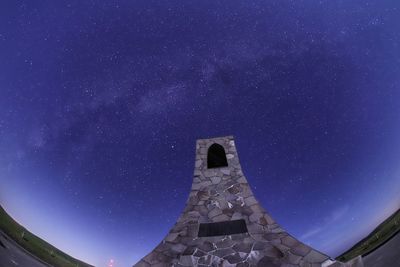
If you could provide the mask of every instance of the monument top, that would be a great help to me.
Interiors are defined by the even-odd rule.
[[[162,266],[252,266],[269,267],[280,266],[303,267],[326,266],[332,262],[327,255],[317,251],[297,240],[280,227],[264,209],[254,196],[241,168],[233,136],[197,139],[193,182],[191,190],[184,210],[174,226],[159,245],[139,262],[135,266],[139,267]]]

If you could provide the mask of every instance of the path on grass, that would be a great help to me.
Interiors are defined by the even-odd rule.
[[[12,240],[6,236],[3,232],[0,231],[0,266],[9,267],[19,266],[20,267],[49,267],[49,265],[46,265],[38,260],[32,256],[21,247]]]
[[[370,254],[363,258],[364,266],[367,267],[400,267],[400,235],[399,233],[383,245]]]

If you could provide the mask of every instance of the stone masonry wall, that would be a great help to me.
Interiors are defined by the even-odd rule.
[[[234,141],[232,136],[197,140],[195,165],[193,183],[185,209],[176,223],[169,233],[155,249],[136,264],[135,267],[199,266],[235,266],[242,267],[249,266],[272,267],[276,266],[285,267],[309,267],[326,266],[330,261],[329,257],[300,242],[291,236],[279,226],[263,208],[255,198],[241,169]],[[236,234],[224,236],[201,237],[197,236],[200,223],[230,221],[244,219],[249,233]],[[207,169],[207,155],[208,149],[214,142],[224,147],[228,163],[227,167]]]

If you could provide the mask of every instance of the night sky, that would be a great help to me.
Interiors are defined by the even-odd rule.
[[[256,196],[269,213],[290,233],[304,242],[333,257],[350,247],[400,206],[400,1],[266,0],[262,1],[212,0],[51,1],[4,1],[0,3],[0,203],[15,219],[34,233],[73,256],[92,264],[104,267],[113,258],[116,266],[131,266],[160,242],[183,210],[192,182],[196,139],[229,135],[234,135],[243,170]]]

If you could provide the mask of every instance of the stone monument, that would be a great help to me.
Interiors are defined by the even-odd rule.
[[[184,210],[176,223],[167,235],[155,249],[137,263],[134,267],[205,266],[231,266],[244,267],[248,266],[271,267],[277,266],[284,267],[311,267],[328,266],[332,264],[340,264],[334,266],[348,266],[342,263],[335,262],[326,255],[302,243],[290,235],[276,223],[255,198],[243,173],[240,164],[234,141],[232,136],[197,140],[194,176],[191,191]]]

